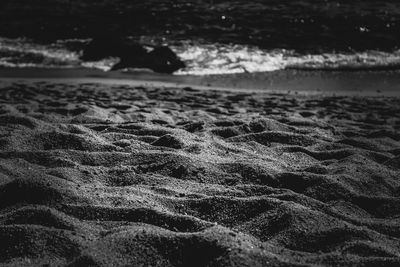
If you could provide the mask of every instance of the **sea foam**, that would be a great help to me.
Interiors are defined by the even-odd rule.
[[[187,67],[175,73],[177,75],[211,75],[245,73],[268,72],[286,69],[315,70],[391,70],[400,68],[400,49],[392,52],[372,51],[366,51],[347,53],[340,53],[330,52],[310,54],[298,53],[293,50],[280,49],[264,50],[253,46],[229,44],[213,44],[195,43],[182,41],[169,46],[185,62]],[[79,59],[80,51],[88,41],[76,39],[59,41],[49,45],[38,44],[28,39],[21,38],[17,39],[0,38],[0,66],[12,68],[34,67],[41,68],[76,68],[81,67],[109,71],[118,60],[117,58],[109,58],[95,62],[83,62]]]

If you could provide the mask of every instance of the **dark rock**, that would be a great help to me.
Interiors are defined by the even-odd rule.
[[[157,72],[164,73],[172,73],[180,69],[185,67],[185,65],[178,57],[169,47],[164,46],[162,47],[156,47],[155,49],[148,53],[150,66],[148,67]]]
[[[114,36],[101,36],[95,38],[91,41],[88,44],[84,49],[82,54],[81,59],[85,61],[95,61],[103,59],[109,57],[120,57],[120,58],[128,56],[136,57],[138,61],[146,56],[147,52],[145,48],[138,44],[130,42]]]
[[[147,68],[160,73],[172,73],[180,69],[185,67],[185,65],[171,49],[165,46],[155,47],[152,51],[148,52],[142,45],[132,41],[113,36],[103,36],[101,37],[95,38],[84,48],[81,59],[85,61],[97,61],[109,57],[118,57],[121,61],[114,65],[111,70],[115,70],[127,68]]]

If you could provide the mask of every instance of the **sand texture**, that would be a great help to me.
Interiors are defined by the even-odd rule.
[[[127,85],[85,84],[68,84],[44,82],[16,82],[0,86],[0,261],[5,266],[291,266],[315,265],[342,266],[400,266],[400,98],[378,97],[311,96],[291,94],[247,93],[170,88],[131,87]]]

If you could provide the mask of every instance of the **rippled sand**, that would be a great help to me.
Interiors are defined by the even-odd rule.
[[[76,84],[41,82],[14,83],[0,88],[0,245],[0,263],[7,266],[27,266],[48,264],[54,266],[258,266],[330,265],[398,266],[400,262],[400,117],[400,98],[362,97],[233,92],[174,88],[138,87],[89,83]]]

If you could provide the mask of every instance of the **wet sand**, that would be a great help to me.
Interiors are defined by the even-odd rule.
[[[300,91],[228,91],[191,87],[175,86],[171,83],[117,82],[113,80],[78,77],[71,79],[24,79],[15,77],[3,78],[0,84],[0,245],[0,263],[6,266],[161,266],[293,266],[314,265],[341,266],[399,266],[400,259],[400,99],[376,92],[374,96],[337,94],[331,91],[309,94]]]
[[[181,87],[196,86],[196,88],[210,90],[210,89],[249,92],[262,92],[279,93],[296,92],[304,94],[311,94],[365,96],[400,96],[400,71],[319,71],[297,70],[283,70],[271,72],[249,73],[198,76],[194,75],[172,75],[158,74],[147,71],[133,71],[129,72],[123,71],[106,72],[99,70],[83,68],[79,69],[73,68],[56,69],[24,68],[19,69],[11,68],[0,68],[0,79],[4,81],[25,80],[36,81],[48,80],[52,82],[61,82],[65,81],[82,83],[91,82],[98,82],[111,84],[140,85],[164,87],[169,86]]]

